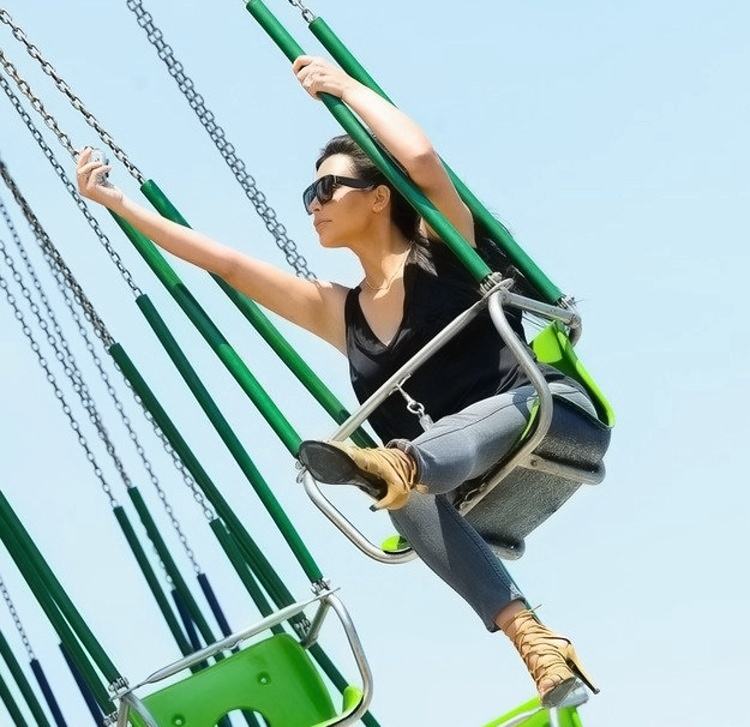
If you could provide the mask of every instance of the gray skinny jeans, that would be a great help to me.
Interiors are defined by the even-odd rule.
[[[392,440],[387,446],[399,448],[412,456],[418,465],[418,480],[428,488],[428,494],[413,492],[404,508],[389,512],[397,532],[406,538],[425,564],[450,586],[474,609],[489,631],[496,631],[495,617],[511,601],[525,598],[502,563],[476,531],[453,507],[451,493],[465,481],[481,475],[507,454],[527,425],[531,407],[537,398],[534,388],[528,385],[476,402],[465,409],[437,420],[430,429],[411,441],[403,439]],[[595,409],[587,395],[567,381],[550,382],[550,391],[595,414]]]

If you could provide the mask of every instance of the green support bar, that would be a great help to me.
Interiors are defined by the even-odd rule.
[[[425,221],[453,251],[477,282],[483,282],[492,272],[476,251],[397,165],[384,149],[377,144],[362,124],[340,99],[325,93],[320,95],[320,99],[339,123]],[[250,0],[246,6],[248,10],[291,62],[304,53],[302,48],[260,0]]]
[[[335,396],[302,358],[286,340],[254,301],[234,289],[219,276],[211,274],[213,279],[288,368],[333,419],[340,424],[351,415]],[[190,227],[188,222],[153,180],[148,180],[141,186],[141,191],[159,213],[166,218],[185,227]],[[361,446],[374,446],[373,440],[363,430],[358,429],[351,438]]]
[[[115,343],[108,351],[170,443],[229,529],[247,563],[251,566],[266,590],[279,608],[295,602],[293,597],[207,474],[121,345]],[[320,646],[316,645],[310,652],[333,683],[342,691],[346,688],[347,682]],[[369,727],[378,727],[378,722],[368,713],[362,720]],[[231,561],[232,557],[229,549],[224,549]]]
[[[50,724],[34,692],[19,663],[16,659],[2,631],[0,631],[0,654],[5,662],[24,699],[39,727],[50,727]]]
[[[1,491],[0,494],[0,538],[59,637],[65,648],[94,695],[101,709],[107,713],[112,712],[114,708],[106,689],[86,654],[81,647],[81,643],[85,644],[88,651],[93,657],[93,653],[88,647],[88,643],[94,643],[97,651],[102,649],[92,635],[93,642],[82,639],[80,643],[62,612],[54,597],[61,589],[59,583],[49,581],[44,575],[49,569],[40,553],[35,549],[30,551],[23,545],[30,539]],[[112,683],[121,677],[113,666],[104,676]],[[80,619],[79,614],[77,619],[73,619],[77,623]],[[104,654],[106,666],[108,658]]]
[[[256,466],[218,407],[149,298],[143,294],[135,301],[149,324],[211,423],[229,450],[242,472],[253,488],[310,580],[314,582],[322,579],[322,574],[306,546]],[[293,469],[289,466],[291,480]]]
[[[222,522],[218,518],[210,522],[210,526],[222,548],[227,555],[240,580],[261,614],[264,618],[270,615],[273,610],[249,568],[233,537]],[[282,633],[284,629],[280,626],[276,626],[271,630],[275,633]]]
[[[112,509],[115,516],[152,594],[179,649],[184,656],[191,654],[193,650],[173,612],[169,602],[163,591],[147,557],[125,512],[120,505]]]
[[[6,683],[0,674],[0,699],[4,704],[12,720],[15,727],[27,727],[27,723],[14,698]]]
[[[167,573],[171,579],[174,587],[182,598],[188,610],[193,621],[201,633],[206,644],[214,643],[215,638],[207,621],[175,562],[140,492],[137,487],[129,487],[128,493],[143,525]]]
[[[509,231],[498,221],[447,164],[443,163],[447,172],[462,199],[489,237],[500,246],[514,264],[534,287],[542,299],[551,304],[558,303],[563,297],[563,293],[534,262],[513,238]],[[316,17],[308,26],[310,30],[347,74],[392,103],[391,99],[347,48],[322,17]]]
[[[118,671],[84,620],[79,613],[13,510],[2,492],[0,492],[0,513],[15,536],[29,559],[38,571],[41,580],[64,616],[107,680],[111,683],[121,678]]]
[[[257,575],[269,594],[280,594],[281,605],[288,605],[294,602],[293,597],[257,547],[244,526],[213,482],[172,421],[121,345],[116,343],[110,347],[109,352],[168,440],[194,478],[196,482],[241,545],[244,553],[257,551],[260,555],[257,561],[261,570]]]
[[[151,241],[117,215],[111,214],[136,249],[182,309],[246,394],[252,401],[292,455],[296,455],[301,439],[245,364]]]

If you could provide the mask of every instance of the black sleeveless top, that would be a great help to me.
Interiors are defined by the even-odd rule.
[[[477,283],[444,243],[422,239],[416,242],[408,254],[403,276],[405,295],[401,325],[388,345],[383,344],[370,328],[359,304],[360,286],[350,290],[345,301],[346,344],[352,384],[359,403],[363,402],[456,316],[480,299]],[[530,383],[528,379],[499,335],[486,309],[412,375],[402,387],[410,396],[422,403],[433,420],[461,410],[477,401]],[[395,438],[413,439],[422,432],[418,418],[407,410],[405,398],[398,391],[386,399],[370,416],[368,422],[384,443]],[[477,252],[495,270],[501,262],[497,248],[489,241],[477,240]],[[525,341],[520,312],[508,309],[506,313],[513,330]],[[542,364],[540,368],[548,381],[561,380],[565,375],[552,367]]]

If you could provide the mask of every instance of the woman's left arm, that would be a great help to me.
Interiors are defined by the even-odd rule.
[[[405,114],[373,91],[323,59],[300,55],[293,64],[293,71],[302,85],[309,94],[316,98],[319,93],[328,93],[339,98],[361,118],[381,143],[406,171],[410,177],[437,208],[458,230],[471,245],[475,246],[473,217],[459,196],[430,140],[419,126]]]

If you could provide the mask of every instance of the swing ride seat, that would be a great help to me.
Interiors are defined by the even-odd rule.
[[[329,692],[304,648],[289,634],[278,634],[265,639],[143,699],[145,705],[160,727],[215,727],[224,716],[236,711],[254,712],[262,716],[267,724],[289,727],[324,727],[337,717]],[[350,686],[344,692],[344,712],[356,705],[362,695],[358,688]],[[133,713],[129,718],[140,727],[145,724]]]
[[[290,727],[340,727],[357,723],[366,711],[371,698],[372,686],[371,674],[360,641],[345,607],[332,590],[325,589],[309,601],[290,604],[244,630],[237,632],[159,670],[132,687],[126,683],[116,694],[119,704],[117,715],[117,727],[131,724],[135,727],[216,727],[228,715],[235,713],[256,714],[268,725]],[[349,685],[343,691],[343,708],[341,714],[336,712],[328,690],[313,662],[308,650],[316,643],[326,616],[331,610],[335,613],[344,629],[362,679],[362,688]],[[318,603],[318,609],[301,643],[287,633],[279,633],[249,645],[223,659],[219,659],[180,680],[140,699],[135,692],[205,664],[206,660],[233,649],[241,643],[300,614],[313,603]]]
[[[469,510],[467,496],[478,489],[482,490],[532,435],[537,420],[538,404],[534,405],[526,428],[508,455],[488,472],[480,477],[465,483],[455,491],[454,504],[469,522],[502,559],[518,559],[525,550],[525,537],[562,506],[583,483],[598,484],[604,477],[603,457],[608,447],[614,420],[613,410],[578,358],[562,327],[554,323],[545,328],[531,343],[538,361],[552,365],[581,384],[590,396],[596,408],[597,417],[553,393],[554,408],[551,425],[545,437],[532,454],[520,462],[481,499]],[[397,535],[383,542],[383,549],[391,553],[404,552],[409,543]]]

